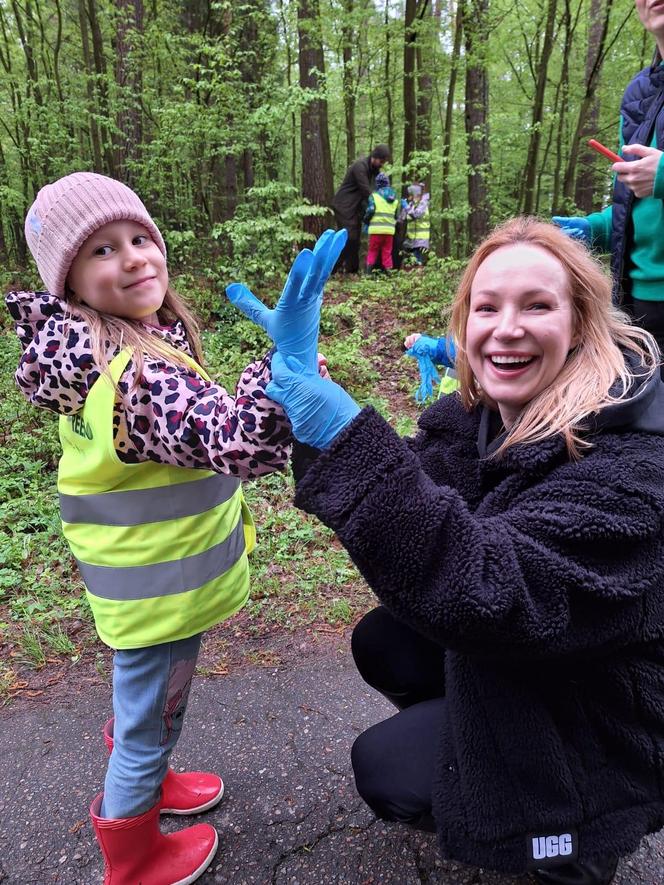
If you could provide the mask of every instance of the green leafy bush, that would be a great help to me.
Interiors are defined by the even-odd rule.
[[[231,254],[219,262],[216,271],[221,280],[231,281],[237,279],[259,284],[279,279],[288,269],[303,241],[309,239],[302,231],[302,220],[307,217],[324,215],[328,212],[324,207],[314,206],[302,199],[296,188],[281,182],[272,181],[265,185],[249,189],[232,219],[214,227],[212,231],[212,237],[226,239],[231,245]]]

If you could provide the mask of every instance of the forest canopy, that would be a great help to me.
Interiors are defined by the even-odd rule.
[[[462,258],[494,222],[519,212],[540,214],[590,212],[602,206],[610,186],[609,162],[586,149],[592,135],[615,149],[618,141],[620,95],[635,72],[651,62],[654,46],[635,15],[633,0],[232,0],[113,0],[0,0],[0,262],[10,270],[25,266],[27,259],[22,227],[26,211],[40,185],[69,172],[87,168],[125,180],[140,193],[166,236],[171,260],[181,267],[245,278],[284,269],[295,245],[330,224],[329,205],[347,165],[379,141],[391,145],[393,185],[423,179],[431,193],[433,248],[441,255]]]

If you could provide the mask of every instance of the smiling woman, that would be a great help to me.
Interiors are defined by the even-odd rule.
[[[612,306],[610,280],[585,249],[555,227],[530,219],[516,219],[497,229],[472,256],[457,293],[451,318],[461,392],[444,397],[423,413],[417,438],[403,441],[371,407],[360,411],[342,387],[318,379],[300,363],[275,356],[268,394],[283,405],[298,440],[325,451],[316,459],[295,457],[296,505],[316,515],[337,534],[382,604],[360,621],[353,634],[353,654],[363,679],[393,702],[400,712],[359,735],[351,753],[358,791],[379,817],[438,832],[443,857],[519,875],[529,868],[539,883],[550,885],[609,885],[620,857],[634,850],[642,836],[664,826],[664,795],[660,750],[664,726],[664,397],[654,340]]]

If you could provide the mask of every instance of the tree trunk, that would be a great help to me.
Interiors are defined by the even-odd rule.
[[[253,151],[248,148],[243,151],[243,169],[244,187],[246,191],[254,186],[254,166]]]
[[[442,147],[442,221],[441,254],[446,257],[452,255],[451,230],[450,220],[446,215],[451,209],[451,197],[449,185],[450,158],[454,113],[454,104],[463,32],[464,12],[464,0],[459,0],[455,18],[453,45],[450,63],[450,72],[446,100],[444,128],[442,135],[443,140]]]
[[[431,71],[433,62],[431,50],[430,26],[425,33],[424,38],[418,41],[416,52],[417,74],[417,116],[416,139],[416,150],[430,153],[432,148],[431,115],[432,80]],[[429,161],[424,179],[427,191],[431,190],[431,164]],[[431,19],[431,5],[425,0],[425,4],[422,8],[422,19],[426,16]]]
[[[5,72],[11,112],[0,117],[3,137],[7,136],[9,140],[9,154],[13,153],[18,161],[18,175],[14,172],[10,174],[9,163],[1,141],[0,146],[0,193],[12,186],[15,191],[21,192],[23,197],[22,206],[16,206],[16,200],[10,200],[8,205],[3,199],[0,206],[3,246],[6,255],[20,266],[26,266],[27,248],[23,228],[23,222],[29,201],[31,186],[40,186],[44,180],[35,181],[35,171],[32,167],[30,156],[31,133],[27,117],[24,113],[22,99],[18,87],[21,82],[14,65],[13,56],[16,40],[8,20],[5,15],[4,7],[0,4],[0,32],[2,36],[0,47],[0,63]]]
[[[562,25],[565,35],[562,50],[562,63],[558,94],[559,102],[557,106],[559,110],[556,128],[556,154],[554,171],[553,190],[551,205],[551,214],[564,214],[565,210],[562,205],[561,195],[563,156],[563,138],[569,95],[569,59],[571,52],[574,30],[571,13],[570,0],[564,0],[564,12]]]
[[[97,85],[96,93],[99,105],[99,114],[106,120],[110,120],[109,109],[107,74],[102,33],[97,16],[96,0],[87,0],[86,10],[90,26],[92,41],[92,53]],[[100,127],[100,133],[102,140],[101,150],[105,161],[107,174],[116,178],[115,162],[111,137],[106,123]]]
[[[115,167],[120,178],[132,187],[135,178],[134,165],[140,158],[143,133],[140,99],[142,92],[142,65],[136,56],[137,44],[143,34],[143,0],[116,0],[117,27],[116,32],[116,81],[119,93],[119,111],[117,117],[118,134],[115,149]]]
[[[468,222],[468,235],[471,246],[475,245],[487,235],[489,228],[489,199],[487,181],[490,161],[489,138],[489,110],[488,75],[485,56],[488,28],[487,24],[489,0],[470,0],[467,8],[468,16],[464,24],[466,57],[466,91],[465,124],[468,146],[469,173],[468,184],[469,215]]]
[[[585,91],[582,98],[577,118],[577,122],[569,149],[568,159],[565,172],[563,188],[563,199],[567,202],[572,202],[574,193],[577,163],[581,138],[597,87],[605,54],[605,46],[613,0],[605,0],[604,14],[602,18],[597,44],[596,52],[589,65],[587,58]],[[615,40],[620,32],[620,28],[612,40]]]
[[[354,0],[345,0],[345,15],[342,29],[343,51],[343,95],[346,130],[346,155],[347,165],[352,164],[356,157],[355,108],[355,86],[353,68],[353,44],[355,38],[353,24]]]
[[[416,61],[416,36],[415,23],[417,8],[417,0],[406,0],[405,9],[404,34],[403,69],[403,98],[404,120],[403,153],[403,167],[407,166],[415,149],[417,128],[417,113],[415,67]]]
[[[600,107],[598,89],[593,96],[582,131],[574,199],[576,206],[586,214],[592,213],[594,201],[596,162],[597,154],[587,146],[587,139],[597,135]],[[602,34],[602,10],[603,0],[591,0],[588,41],[586,57],[585,72],[586,83],[590,80],[595,60],[598,56]],[[599,87],[599,74],[596,82]]]
[[[385,38],[386,44],[384,62],[384,77],[388,139],[388,144],[392,150],[394,143],[394,131],[395,133],[392,91],[391,70],[391,32],[389,16],[389,0],[385,0],[384,11],[384,20]]]
[[[26,0],[24,6],[25,20],[23,20],[20,8],[16,0],[12,0],[12,8],[20,42],[24,52],[28,77],[28,85],[37,105],[43,106],[43,102],[36,63],[34,57],[34,43],[32,31],[32,10],[30,0]]]
[[[238,198],[237,175],[237,161],[235,156],[229,154],[224,159],[224,172],[222,194],[223,192],[223,198],[222,221],[230,220],[234,215],[237,208]]]
[[[8,186],[8,177],[4,152],[2,147],[2,143],[0,140],[0,260],[6,262],[10,257],[8,252],[4,226],[5,222],[10,223],[8,208],[2,198],[3,189]]]
[[[548,0],[545,28],[537,73],[536,83],[531,122],[531,130],[526,162],[526,171],[523,195],[523,213],[529,215],[533,214],[535,203],[535,186],[543,118],[544,100],[548,74],[548,68],[553,46],[553,36],[557,6],[557,0]]]
[[[93,79],[95,75],[90,49],[87,14],[85,6],[85,0],[78,0],[78,9],[82,51],[84,64],[87,102],[89,117],[89,131],[92,150],[93,166],[95,172],[99,173],[103,172],[103,166],[101,146],[101,138],[98,124],[95,117],[96,111],[95,89]]]
[[[325,67],[318,0],[298,0],[299,70],[301,88],[314,94],[301,109],[300,135],[302,170],[302,195],[313,204],[330,207],[333,195],[333,186],[328,121],[327,101],[322,92],[324,85]],[[303,226],[306,232],[319,236],[329,223],[329,219],[323,216],[305,218]]]
[[[283,31],[283,38],[286,54],[286,78],[289,96],[291,94],[292,80],[292,68],[293,64],[290,34],[284,6],[284,0],[279,0],[279,15]],[[290,171],[291,183],[293,187],[297,187],[297,150],[296,146],[297,126],[296,115],[294,111],[290,115],[291,130],[290,135],[291,158]]]
[[[34,42],[32,8],[31,0],[26,0],[23,9],[25,18],[22,17],[22,10],[16,0],[12,0],[11,4],[20,43],[24,53],[27,78],[25,84],[25,94],[28,99],[33,97],[35,104],[39,107],[44,107],[44,102],[34,52]],[[31,120],[24,118],[23,127],[25,158],[32,179],[42,180],[50,178],[50,163],[48,154],[43,155],[40,149],[39,136],[30,126]],[[35,114],[35,120],[40,118]]]

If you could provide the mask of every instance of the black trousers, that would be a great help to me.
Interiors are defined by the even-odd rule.
[[[379,818],[410,824],[419,829],[435,831],[432,813],[432,785],[442,723],[446,714],[444,694],[444,650],[393,618],[385,608],[378,607],[367,614],[357,625],[352,635],[352,652],[360,674],[368,684],[391,700],[400,710],[394,716],[369,728],[355,740],[351,756],[357,791]]]
[[[359,257],[361,233],[361,222],[359,216],[351,218],[340,214],[335,211],[335,218],[338,230],[345,228],[348,232],[348,239],[334,269],[335,271],[339,270],[343,267],[347,273],[357,273],[359,270]]]
[[[650,301],[631,298],[626,299],[623,306],[637,324],[651,333],[655,338],[662,354],[664,355],[664,301]],[[664,379],[664,364],[660,368],[662,378]]]

